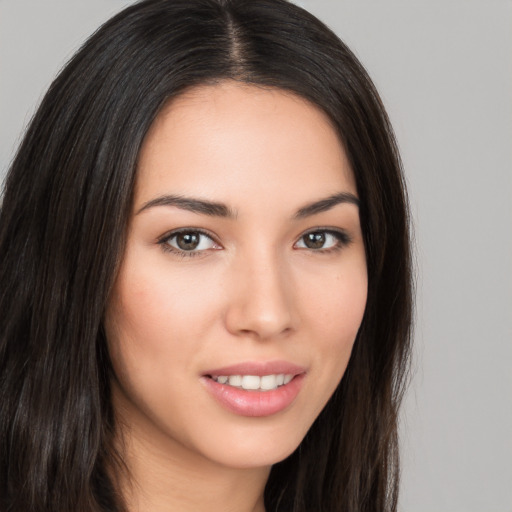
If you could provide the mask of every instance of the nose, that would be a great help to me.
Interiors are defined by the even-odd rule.
[[[295,305],[296,299],[290,277],[283,263],[276,257],[258,257],[254,256],[243,258],[233,266],[237,268],[232,274],[230,299],[226,313],[225,320],[228,331],[237,336],[250,336],[262,340],[266,340],[285,336],[297,328],[297,318]]]

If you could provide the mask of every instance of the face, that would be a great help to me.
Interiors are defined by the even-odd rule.
[[[218,85],[197,87],[177,97],[161,112],[147,136],[140,155],[136,190],[125,252],[106,315],[105,324],[114,371],[113,396],[115,410],[134,435],[151,441],[158,450],[231,467],[264,467],[286,458],[299,444],[343,377],[365,308],[367,292],[367,273],[354,177],[341,143],[325,114],[307,101],[284,91],[225,82]]]

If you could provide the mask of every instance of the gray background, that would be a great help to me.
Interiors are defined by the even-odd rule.
[[[415,226],[418,285],[415,373],[402,416],[403,483],[400,509],[407,512],[512,512],[512,174],[512,0],[304,0],[298,2],[330,25],[360,57],[377,84],[396,130],[406,168]],[[0,0],[0,178],[4,175],[23,129],[50,81],[84,38],[109,16],[131,2],[120,0]]]

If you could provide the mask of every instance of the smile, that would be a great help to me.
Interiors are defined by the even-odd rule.
[[[270,391],[287,384],[293,379],[294,375],[292,374],[287,374],[281,373],[279,374],[272,374],[259,376],[255,375],[231,375],[229,376],[223,375],[216,376],[214,375],[210,377],[219,384],[223,384],[240,389],[258,391]]]
[[[306,368],[286,361],[271,361],[267,362],[246,362],[220,368],[212,369],[202,374],[201,381],[210,395],[225,409],[237,415],[252,417],[261,417],[270,416],[286,410],[292,405],[302,389],[307,370]]]

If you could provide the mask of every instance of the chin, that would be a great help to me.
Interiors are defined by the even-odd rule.
[[[237,430],[228,428],[219,439],[203,437],[201,441],[202,446],[195,446],[211,461],[226,467],[244,469],[269,467],[285,459],[295,451],[302,441],[310,426],[300,426],[293,424],[291,425],[255,425],[251,428]]]

